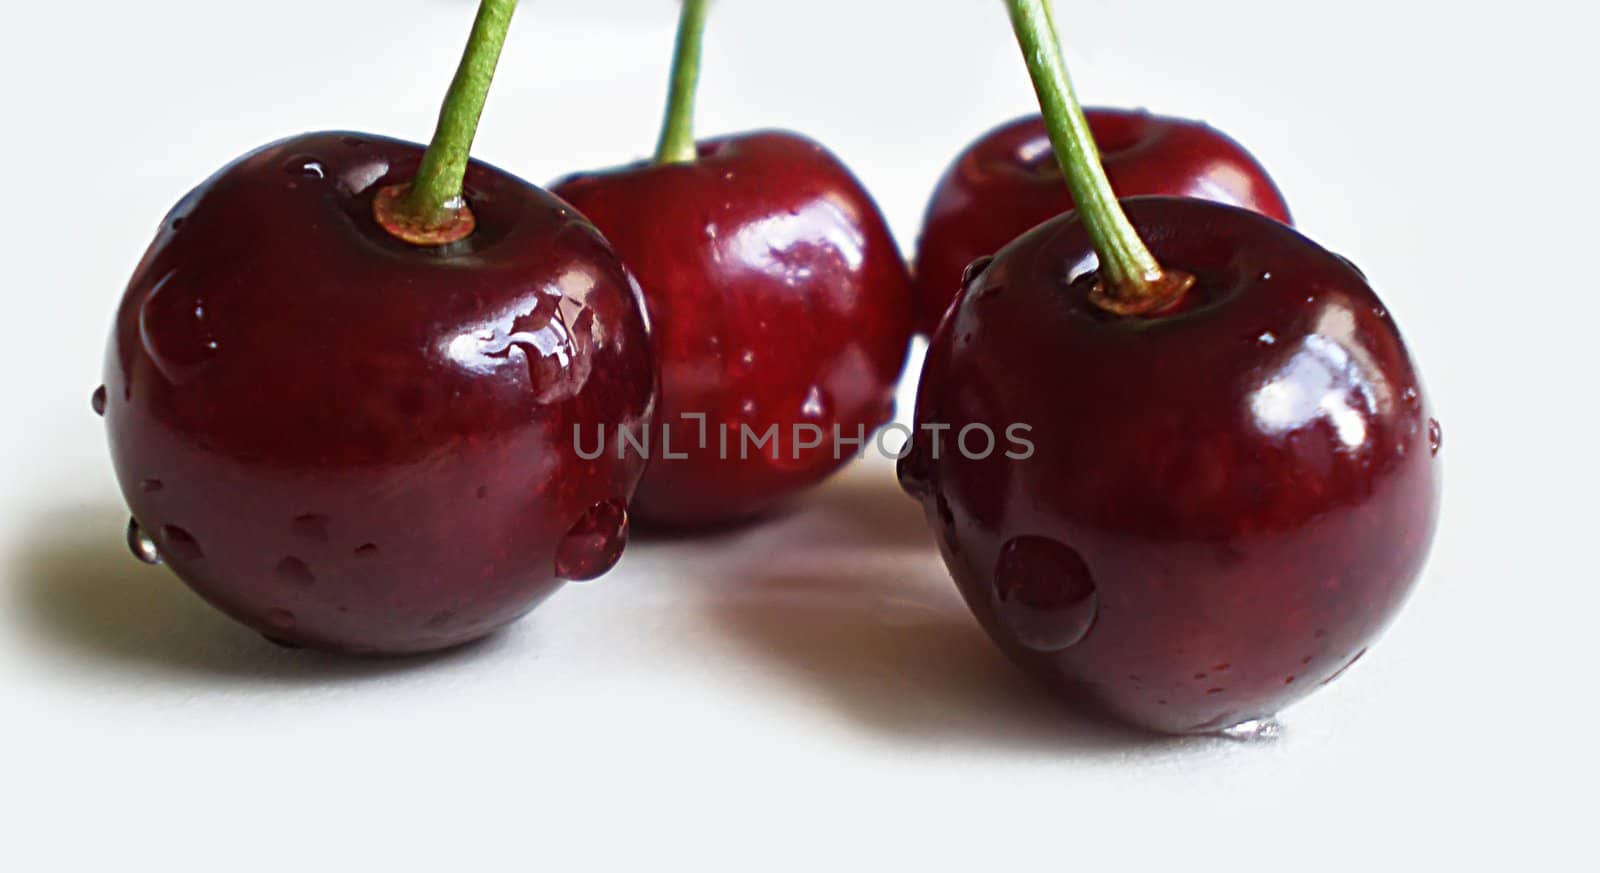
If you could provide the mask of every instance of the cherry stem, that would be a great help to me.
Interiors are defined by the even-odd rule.
[[[693,162],[698,155],[693,134],[694,105],[700,67],[703,39],[709,0],[683,0],[678,26],[669,94],[654,160],[658,164]]]
[[[463,184],[475,136],[515,8],[518,0],[481,0],[465,51],[442,105],[437,126],[412,182],[403,189],[381,193],[374,204],[380,223],[398,238],[421,245],[436,245],[454,241],[469,234],[474,224],[463,198]]]
[[[1147,312],[1169,305],[1193,284],[1193,277],[1176,271],[1165,271],[1145,245],[1121,207],[1100,162],[1099,153],[1069,77],[1048,0],[1006,0],[1013,28],[1035,89],[1052,146],[1078,212],[1100,261],[1100,281],[1090,299],[1104,308],[1122,315]]]

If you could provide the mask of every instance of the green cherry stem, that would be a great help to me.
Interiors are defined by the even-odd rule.
[[[1100,162],[1099,153],[1069,77],[1047,0],[1007,0],[1012,25],[1036,92],[1047,131],[1079,216],[1091,239],[1100,263],[1100,279],[1090,297],[1095,304],[1116,314],[1136,314],[1157,311],[1173,303],[1195,282],[1193,276],[1174,270],[1164,270],[1141,239],[1121,207]]]
[[[709,0],[683,0],[678,26],[669,94],[654,159],[657,164],[693,162],[698,157],[693,133],[694,102],[699,75],[703,38]]]
[[[440,111],[437,126],[411,184],[386,187],[374,197],[374,217],[394,237],[418,246],[438,246],[458,241],[471,234],[477,223],[463,197],[463,184],[475,136],[515,8],[518,0],[482,0],[465,50]]]

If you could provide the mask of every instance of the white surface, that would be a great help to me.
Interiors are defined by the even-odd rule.
[[[958,602],[917,516],[884,467],[855,468],[782,522],[698,542],[637,542],[607,579],[569,588],[521,624],[478,646],[421,662],[361,663],[281,651],[211,611],[162,570],[137,566],[121,547],[122,513],[90,397],[115,300],[162,214],[177,197],[238,153],[289,133],[337,126],[423,139],[471,18],[467,0],[286,0],[234,3],[7,3],[0,50],[7,118],[0,154],[5,275],[0,510],[5,632],[0,642],[0,865],[10,870],[497,869],[888,869],[1371,868],[1390,860],[1569,870],[1592,837],[1596,462],[1594,216],[1593,22],[1577,20],[1578,4],[1056,0],[1080,92],[1089,100],[1203,117],[1247,143],[1276,175],[1304,231],[1359,263],[1378,285],[1427,375],[1448,455],[1444,522],[1421,589],[1387,638],[1348,676],[1287,713],[1284,739],[1259,747],[1198,740],[1152,744],[1086,727],[1033,693],[992,651]],[[908,249],[936,174],[974,134],[1030,108],[1031,94],[998,3],[867,0],[726,1],[712,14],[699,131],[789,125],[827,142],[869,183]],[[476,153],[535,182],[645,154],[655,135],[675,12],[666,0],[537,0],[520,10]],[[915,38],[892,42],[896,17],[910,17]]]

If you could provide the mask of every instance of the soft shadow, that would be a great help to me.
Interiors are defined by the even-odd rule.
[[[896,742],[909,741],[932,745],[962,743],[1034,753],[1162,753],[1208,741],[1170,738],[1113,723],[1060,701],[1009,663],[978,625],[955,589],[917,502],[901,492],[891,464],[859,462],[804,499],[791,518],[743,536],[712,570],[713,585],[705,601],[708,620],[754,656],[774,664],[805,698],[831,708],[843,718]]]
[[[102,666],[202,677],[287,683],[315,683],[388,674],[478,657],[496,648],[495,637],[440,653],[394,658],[359,658],[277,646],[209,606],[166,569],[142,565],[129,554],[124,542],[125,511],[110,506],[36,513],[36,526],[23,538],[11,560],[15,613],[27,632],[69,656]]]
[[[774,662],[807,698],[831,707],[842,717],[891,739],[929,744],[966,743],[1044,753],[1102,753],[1157,748],[1178,742],[1115,725],[1068,708],[1027,679],[997,651],[962,604],[940,566],[907,573],[902,558],[900,573],[866,563],[852,572],[838,566],[750,574],[727,583],[708,602],[709,618],[755,656]]]

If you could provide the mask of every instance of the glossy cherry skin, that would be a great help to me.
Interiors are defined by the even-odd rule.
[[[910,335],[909,278],[886,223],[866,190],[838,160],[815,142],[788,132],[759,132],[701,142],[695,162],[659,166],[645,163],[571,177],[551,186],[597,225],[641,282],[654,331],[663,387],[654,454],[632,505],[636,519],[663,527],[691,527],[731,523],[760,514],[824,478],[854,455],[857,446],[834,443],[835,432],[851,440],[889,421]],[[778,439],[763,449],[743,440],[744,427],[756,438],[776,426]]]
[[[208,601],[279,642],[352,652],[401,653],[443,648],[479,637],[517,618],[569,579],[599,575],[614,561],[626,537],[625,505],[643,469],[637,458],[583,460],[575,454],[574,426],[644,428],[654,401],[655,372],[638,288],[595,229],[558,199],[499,170],[474,162],[466,176],[466,197],[478,220],[476,233],[449,248],[419,249],[388,237],[370,217],[374,191],[412,178],[422,147],[361,134],[319,133],[286,139],[247,155],[212,177],[173,208],[132,279],[118,311],[107,358],[104,411],[117,478],[138,525],[151,535],[166,564]]]
[[[966,148],[941,178],[927,209],[913,267],[917,330],[930,335],[959,289],[963,269],[975,259],[992,254],[1036,224],[1074,208],[1042,120],[1036,115],[1017,119],[988,132]],[[1207,199],[1251,209],[1290,224],[1287,204],[1262,166],[1236,141],[1200,122],[1151,114],[1141,110],[1089,108],[1085,112],[1108,177],[1119,196],[1169,195]]]
[[[919,387],[914,448],[901,461],[902,482],[921,502],[960,591],[988,633],[1015,662],[1070,699],[1089,702],[1127,722],[1166,733],[1209,732],[1268,715],[1334,678],[1364,653],[1410,592],[1428,551],[1438,511],[1438,428],[1429,415],[1417,371],[1392,320],[1359,271],[1281,223],[1248,211],[1194,199],[1138,198],[1123,201],[1130,218],[1162,264],[1194,273],[1199,282],[1174,312],[1154,317],[1112,317],[1087,301],[1098,263],[1076,213],[1059,216],[1025,234],[980,268],[932,339]],[[982,423],[998,433],[1015,423],[1031,426],[1032,454],[1010,441],[983,460],[964,458],[956,441],[963,426]],[[953,426],[937,441],[923,425],[931,421]],[[967,442],[975,456],[984,445],[976,430]]]

